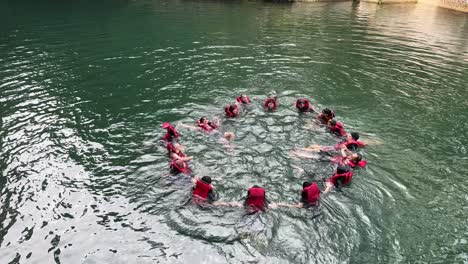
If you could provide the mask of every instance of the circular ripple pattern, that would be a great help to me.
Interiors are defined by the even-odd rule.
[[[6,1],[0,3],[0,104],[1,116],[0,239],[0,263],[371,263],[468,262],[467,149],[468,17],[464,14],[422,5],[384,5],[346,3],[280,4],[204,1],[116,1],[43,4]],[[224,120],[223,129],[236,132],[237,137],[231,152],[213,138],[197,132],[182,130],[182,141],[194,159],[191,165],[196,175],[206,175],[222,179],[215,185],[223,201],[241,201],[250,185],[259,184],[267,188],[270,201],[294,203],[298,201],[302,181],[330,176],[333,168],[325,163],[292,159],[288,154],[293,147],[314,144],[332,145],[335,139],[320,127],[304,128],[312,118],[298,115],[289,105],[299,96],[308,96],[321,107],[332,107],[348,130],[361,132],[363,139],[384,142],[363,151],[370,165],[357,173],[351,187],[322,198],[321,216],[314,218],[308,210],[279,209],[248,217],[238,208],[200,208],[190,204],[190,180],[168,175],[168,157],[157,141],[163,133],[159,125],[164,121],[191,123],[203,115],[222,116],[222,107],[242,92],[261,99],[274,89],[280,97],[281,108],[275,113],[266,113],[257,103],[238,119]],[[298,176],[290,165],[300,165],[315,174]]]

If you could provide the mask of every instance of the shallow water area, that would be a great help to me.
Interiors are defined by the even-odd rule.
[[[467,118],[468,92],[468,18],[465,14],[425,5],[378,5],[353,2],[296,4],[206,1],[82,1],[73,3],[30,1],[2,1],[0,5],[0,152],[0,263],[414,263],[468,263],[468,257]],[[331,107],[348,132],[359,131],[363,140],[375,142],[361,152],[370,164],[356,172],[351,186],[324,196],[318,211],[280,208],[252,215],[237,207],[198,206],[191,204],[191,180],[183,175],[169,176],[167,155],[159,140],[163,133],[161,122],[193,124],[202,116],[222,118],[222,131],[233,131],[237,137],[228,149],[216,137],[181,128],[181,142],[195,159],[189,163],[194,175],[218,177],[214,185],[223,202],[243,202],[248,187],[257,184],[266,188],[271,202],[297,203],[303,180],[316,180],[323,190],[321,179],[331,176],[334,167],[326,162],[296,159],[290,156],[290,150],[314,144],[333,145],[337,140],[321,126],[312,124],[312,115],[300,115],[291,106],[297,97],[309,97],[318,108]],[[242,92],[257,100],[237,118],[226,120],[222,108]],[[279,96],[279,109],[272,113],[262,110],[261,101],[273,91]],[[306,173],[297,172],[292,165],[304,168]]]

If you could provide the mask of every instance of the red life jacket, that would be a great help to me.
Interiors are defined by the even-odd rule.
[[[264,108],[269,109],[268,105],[271,103],[273,103],[273,108],[270,110],[276,110],[277,106],[277,102],[276,98],[267,98],[264,103]]]
[[[248,190],[248,197],[246,203],[247,206],[250,206],[260,210],[263,210],[265,205],[265,191],[263,188],[259,187],[253,187]]]
[[[363,160],[358,161],[360,162],[355,162],[348,160],[347,161],[347,165],[351,166],[349,167],[355,168],[357,166],[361,168],[363,168],[367,165],[367,161]]]
[[[234,113],[230,110],[230,106],[232,105],[228,104],[225,108],[225,111],[227,116],[233,118],[231,117],[235,117],[238,115]]]
[[[347,139],[349,140],[342,144],[345,146],[349,149],[356,149],[360,147],[365,147],[366,145],[366,144],[360,141],[356,140],[355,140],[351,138],[352,139]]]
[[[336,123],[332,128],[331,126],[330,131],[332,134],[336,134],[342,136],[346,136],[346,133],[343,128],[343,124],[340,122],[336,122]]]
[[[251,102],[250,98],[246,96],[247,100],[247,102],[243,102],[242,99],[241,95],[240,97],[239,95],[236,99],[237,102],[244,104],[251,103]]]
[[[336,173],[329,179],[326,181],[330,182],[336,187],[338,183],[336,182],[340,179],[342,179],[342,183],[343,185],[347,185],[350,184],[353,176],[353,172],[351,169],[350,171],[345,173],[339,174]]]
[[[308,99],[304,98],[299,98],[298,100],[297,98],[296,104],[296,108],[301,112],[305,112],[309,111],[310,105],[310,101]],[[301,99],[303,102],[304,100],[304,106],[301,107],[300,104]]]
[[[175,139],[179,138],[179,135],[175,128],[169,123],[168,122],[164,122],[162,125],[162,128],[167,130],[166,135],[165,133],[164,139],[169,142],[173,140],[175,137]]]
[[[171,168],[177,173],[190,173],[191,170],[188,167],[188,166],[187,162],[183,161],[185,165],[184,167],[179,167],[176,162],[176,159],[172,159],[170,163],[170,168]]]
[[[206,123],[208,124],[202,123],[199,122],[201,121],[197,121],[197,126],[201,128],[206,132],[211,132],[213,130],[219,128],[216,125],[210,122]]]
[[[208,184],[200,180],[197,180],[192,196],[195,196],[203,200],[207,200],[208,199],[208,195],[211,190],[213,190],[213,188],[211,184]]]
[[[307,193],[307,203],[309,204],[313,204],[317,203],[320,197],[320,190],[317,184],[317,183],[313,182],[310,186],[303,188],[303,192]]]

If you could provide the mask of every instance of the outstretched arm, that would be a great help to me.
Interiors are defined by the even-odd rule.
[[[239,207],[243,207],[242,203],[238,202],[227,202],[217,201],[213,203],[213,205],[218,206],[226,206]]]
[[[179,123],[176,125],[176,129],[181,127],[186,128],[197,131],[201,130],[201,128],[189,125],[183,124],[184,123]]]
[[[193,157],[192,156],[182,157],[175,153],[173,153],[172,156],[172,158],[184,161],[187,161],[192,160]]]
[[[302,208],[303,206],[303,204],[301,203],[293,204],[281,203],[277,203],[277,207],[295,208]]]
[[[317,156],[316,155],[312,155],[308,153],[301,153],[297,151],[292,151],[290,152],[296,156],[303,158],[313,159],[317,159]]]
[[[323,193],[326,194],[326,193],[330,192],[334,185],[330,182],[328,181],[325,183],[326,187]]]
[[[321,150],[321,146],[319,145],[310,145],[310,146],[303,148],[299,148],[299,150],[310,152],[319,152]]]

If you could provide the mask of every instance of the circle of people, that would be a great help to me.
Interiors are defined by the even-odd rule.
[[[319,112],[315,108],[307,98],[298,98],[295,103],[295,107],[299,113],[316,113],[315,122],[326,126],[330,133],[337,136],[340,140],[337,144],[330,146],[311,145],[307,147],[294,150],[291,154],[300,158],[317,158],[317,155],[310,155],[314,152],[318,152],[321,161],[328,161],[337,165],[333,175],[325,181],[325,190],[321,192],[317,182],[303,181],[300,202],[296,204],[278,203],[272,203],[267,200],[265,189],[257,185],[250,187],[247,191],[245,202],[225,202],[217,201],[218,196],[212,184],[213,180],[208,176],[201,177],[196,176],[192,177],[193,186],[192,201],[197,204],[211,203],[216,205],[245,207],[250,212],[263,211],[267,208],[290,207],[300,208],[305,207],[318,206],[321,193],[328,193],[335,188],[340,188],[351,183],[354,169],[365,167],[367,163],[359,153],[354,153],[357,149],[365,147],[365,143],[359,140],[359,134],[355,132],[347,134],[342,123],[335,120],[335,112],[327,108]],[[162,128],[166,130],[165,136],[161,139],[165,145],[170,159],[170,169],[172,174],[190,174],[191,170],[187,162],[193,158],[184,154],[184,147],[178,142],[179,136],[177,127],[183,127],[204,132],[217,137],[220,142],[226,145],[235,138],[233,132],[219,132],[220,120],[215,117],[211,122],[205,115],[197,121],[195,126],[179,124],[175,127],[170,123],[166,122],[162,124]],[[224,111],[227,118],[236,118],[245,107],[253,103],[251,99],[243,94],[236,98],[236,102],[225,106]],[[278,100],[276,96],[269,96],[261,103],[266,111],[276,111],[278,106]],[[333,155],[332,152],[338,152],[342,155]],[[302,171],[300,167],[292,166]]]

